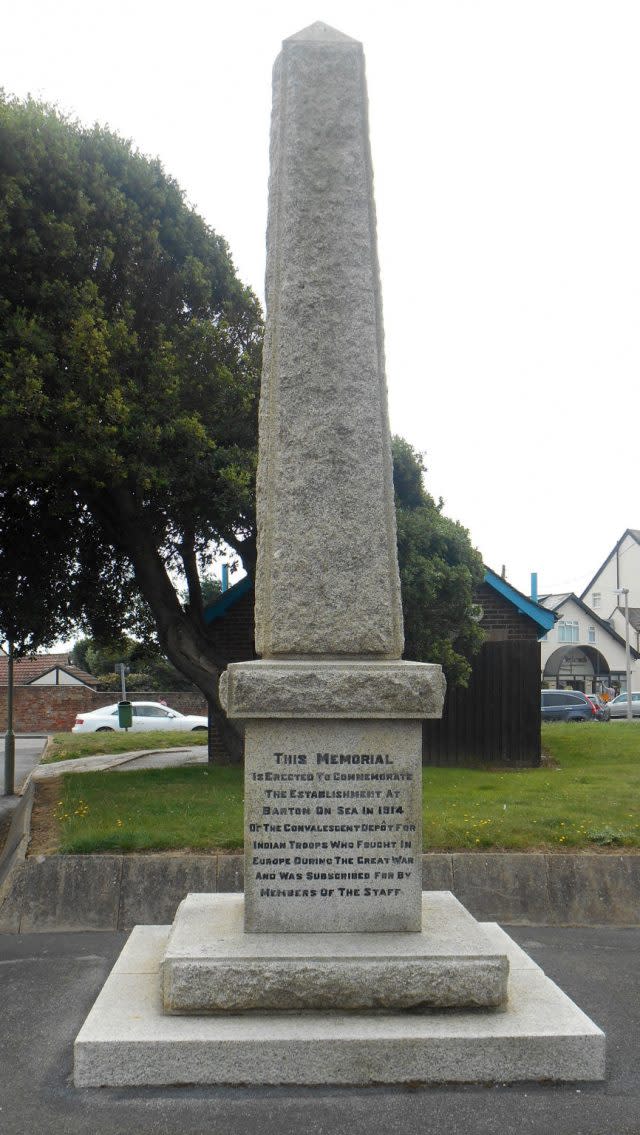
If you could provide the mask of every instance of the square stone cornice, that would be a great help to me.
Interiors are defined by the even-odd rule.
[[[417,719],[441,717],[446,684],[441,666],[435,664],[399,661],[367,661],[345,660],[331,661],[264,660],[230,664],[220,681],[220,698],[229,718],[274,718]]]

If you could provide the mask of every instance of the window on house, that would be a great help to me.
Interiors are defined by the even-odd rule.
[[[596,643],[596,630],[595,626],[588,626],[588,643]]]
[[[562,620],[558,624],[558,642],[578,643],[579,639],[579,628],[578,621]]]
[[[592,607],[594,610],[601,607],[601,593],[592,592]]]

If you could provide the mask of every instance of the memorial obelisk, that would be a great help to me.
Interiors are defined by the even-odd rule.
[[[229,715],[245,724],[245,893],[189,893],[170,926],[136,926],[75,1042],[75,1085],[336,1084],[599,1079],[604,1075],[604,1036],[496,925],[479,925],[450,892],[421,892],[421,719],[441,714],[444,684],[440,667],[401,661],[402,631],[362,45],[319,23],[285,41],[274,74],[267,282],[267,327],[261,407],[258,494],[259,556],[256,592],[257,661],[230,665],[220,688]]]
[[[328,931],[419,930],[421,926],[421,718],[441,715],[445,684],[440,666],[402,662],[403,636],[374,207],[363,50],[360,43],[318,22],[286,40],[274,69],[266,286],[267,318],[261,395],[258,482],[258,555],[255,605],[257,662],[231,665],[221,684],[229,717],[245,720],[245,928],[250,931]]]

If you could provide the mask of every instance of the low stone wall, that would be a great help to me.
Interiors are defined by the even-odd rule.
[[[75,721],[76,714],[89,711],[119,701],[119,694],[115,691],[94,691],[87,686],[19,686],[14,688],[14,732],[19,733],[50,733],[70,731]],[[207,715],[207,705],[203,696],[196,691],[135,691],[129,695],[132,701],[158,701],[163,699],[172,707],[183,713]],[[0,687],[0,731],[6,730],[7,716],[6,711],[7,687]]]
[[[129,929],[137,924],[170,924],[180,901],[189,892],[235,892],[243,889],[243,856],[234,854],[184,855],[157,854],[113,855],[60,855],[16,861],[0,889],[0,932]],[[423,856],[423,890],[451,890],[478,920],[510,924],[555,925],[640,925],[640,854],[587,854],[465,853],[443,854],[431,853]]]

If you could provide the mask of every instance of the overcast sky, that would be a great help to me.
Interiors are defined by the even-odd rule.
[[[87,122],[105,123],[163,162],[207,222],[228,240],[240,276],[263,297],[271,68],[283,38],[319,19],[364,42],[367,66],[392,429],[427,454],[429,491],[445,498],[445,512],[466,525],[485,562],[526,592],[531,571],[538,571],[540,591],[582,590],[626,527],[640,527],[638,462],[640,245],[640,3],[636,0],[353,0],[180,0],[56,0],[3,0],[0,82],[9,93],[39,95]]]

